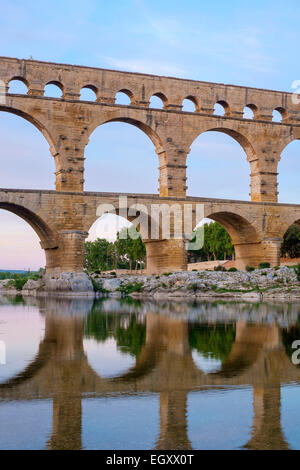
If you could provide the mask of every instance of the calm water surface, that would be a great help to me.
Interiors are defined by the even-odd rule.
[[[242,302],[149,302],[78,299],[29,299],[0,297],[0,360],[6,364],[0,364],[0,449],[268,449],[300,449],[300,367],[292,363],[292,342],[300,337],[300,304],[254,304]]]

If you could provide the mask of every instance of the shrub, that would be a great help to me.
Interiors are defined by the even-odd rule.
[[[119,289],[117,290],[119,290],[126,295],[130,294],[134,292],[140,292],[142,288],[143,284],[143,283],[139,282],[141,283],[130,283],[125,285],[121,285]]]
[[[251,272],[255,270],[255,267],[251,266],[246,265],[248,266],[246,266],[246,271],[249,272]]]
[[[300,281],[300,264],[299,264],[295,267],[295,271],[297,276],[297,280]]]
[[[198,286],[196,283],[192,283],[194,284],[189,284],[187,287],[188,290],[193,290],[195,292],[197,290]]]
[[[237,272],[237,268],[233,267],[232,267],[228,269],[228,272]]]
[[[268,262],[263,262],[259,264],[259,269],[263,269],[270,268],[270,263]]]
[[[214,267],[214,271],[226,271],[226,268],[220,265]]]
[[[192,269],[192,271],[197,272],[199,270],[195,269]]]
[[[23,288],[28,279],[28,277],[17,277],[17,278],[10,280],[7,285],[8,287],[12,287],[16,289],[17,290],[21,291]]]
[[[169,272],[165,272],[164,274],[163,272],[163,276],[169,276],[173,273]]]
[[[280,267],[279,266],[275,266],[274,269],[276,271],[280,269]]]
[[[108,293],[108,291],[102,287],[102,281],[99,281],[91,277],[92,278],[90,278],[95,292]]]

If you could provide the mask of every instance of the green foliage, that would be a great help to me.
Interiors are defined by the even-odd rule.
[[[108,293],[108,291],[102,287],[102,283],[101,280],[98,280],[91,277],[92,278],[90,278],[93,285],[94,290],[95,292]]]
[[[300,226],[294,224],[289,227],[284,236],[283,241],[281,248],[281,256],[285,256],[287,255],[291,258],[296,258],[300,256]]]
[[[220,272],[219,271],[225,272],[226,270],[226,268],[220,265],[214,267],[214,271]]]
[[[146,249],[144,244],[141,239],[140,235],[133,226],[128,229],[124,227],[117,235],[117,239],[116,243],[117,253],[120,259],[124,262],[129,262],[129,268],[131,269],[135,265],[137,261],[144,261],[146,254]]]
[[[259,264],[259,269],[263,269],[270,268],[270,263],[268,262],[263,262]]]
[[[125,285],[121,285],[118,290],[125,294],[126,295],[128,295],[134,292],[140,292],[142,288],[143,284],[143,283],[139,282],[141,283],[136,282],[138,283],[129,283]]]
[[[213,326],[197,325],[193,324],[189,326],[189,343],[191,348],[195,349],[209,359],[211,357],[223,361],[227,358],[231,351],[232,345],[235,340],[235,329],[230,325],[217,325]]]
[[[21,276],[14,279],[12,279],[8,282],[7,287],[15,288],[17,290],[21,291],[23,288],[28,279],[27,277],[21,277]]]
[[[23,272],[3,271],[1,272],[0,273],[0,280],[11,279],[27,278],[26,279],[26,280],[30,279],[37,280],[39,277],[39,272],[33,271]]]
[[[300,264],[299,264],[295,267],[295,271],[297,276],[297,280],[300,281]]]
[[[96,272],[100,275],[100,272],[105,270],[112,269],[114,265],[114,249],[114,244],[107,241],[108,240],[98,238],[93,242],[85,242],[85,266],[89,272]]]
[[[187,287],[188,290],[193,290],[195,292],[198,288],[198,287],[197,283],[191,283],[193,284],[189,284]]]
[[[212,259],[226,259],[231,256],[234,252],[234,248],[231,242],[230,236],[226,230],[218,223],[214,222],[215,223],[205,224],[204,227],[204,243],[203,247],[199,250],[194,250],[190,251],[190,255],[194,255],[202,261],[208,261]],[[196,230],[203,230],[203,227],[201,227]],[[194,242],[196,238],[196,234],[192,241]]]
[[[139,356],[143,345],[144,345],[146,337],[146,329],[145,325],[136,323],[136,317],[133,317],[129,324],[129,325],[126,329],[124,328],[118,327],[116,333],[117,346],[119,347],[122,352],[128,353],[135,357]]]
[[[245,269],[246,269],[247,272],[251,272],[255,270],[255,267],[251,266],[249,266],[247,265]]]
[[[21,291],[28,280],[36,280],[39,278],[39,274],[37,272],[17,273],[12,273],[6,272],[8,273],[2,273],[6,276],[1,278],[4,279],[9,279],[9,281],[7,284],[7,288],[12,288]]]
[[[144,263],[146,253],[145,246],[141,239],[140,235],[133,226],[129,228],[123,228],[117,235],[117,240],[114,242],[110,242],[105,239],[101,239],[99,238],[93,242],[85,242],[85,261],[84,265],[88,272],[93,272],[99,274],[103,271],[120,268],[121,269],[131,269],[137,266],[137,262]],[[116,276],[116,272],[112,270],[111,274]]]
[[[233,267],[232,267],[228,269],[228,272],[237,272],[237,268]]]
[[[128,353],[135,357],[138,357],[145,342],[146,336],[146,325],[138,323],[135,315],[130,317],[128,326],[126,328],[122,326],[121,322],[123,317],[118,315],[108,314],[102,311],[101,304],[95,303],[94,307],[87,317],[84,327],[84,334],[86,338],[94,339],[98,342],[103,342],[110,338],[115,338],[119,350],[124,353]]]

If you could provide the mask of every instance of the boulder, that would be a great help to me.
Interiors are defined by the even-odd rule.
[[[121,282],[120,279],[116,278],[113,278],[109,279],[103,279],[102,282],[102,288],[110,292],[116,291],[120,286]]]
[[[66,272],[59,275],[55,275],[45,274],[44,279],[45,287],[45,291],[52,292],[76,293],[81,294],[93,294],[94,292],[92,283],[87,274],[83,272],[79,273]]]

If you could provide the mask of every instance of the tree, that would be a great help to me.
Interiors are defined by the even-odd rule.
[[[85,266],[88,271],[95,271],[99,270],[102,271],[112,269],[114,265],[114,261],[112,243],[107,241],[106,239],[102,239],[98,238],[93,242],[85,242]]]
[[[300,228],[298,225],[294,224],[289,227],[284,236],[283,241],[281,248],[281,256],[285,256],[287,255],[291,258],[296,258],[300,256]]]
[[[93,242],[85,242],[85,260],[84,264],[86,269],[91,272],[108,270],[120,268],[128,268],[131,270],[134,266],[137,268],[138,263],[144,262],[146,253],[145,246],[141,239],[140,235],[133,226],[128,229],[124,227],[117,235],[117,240],[114,242],[110,242],[105,239],[101,239],[99,238]]]
[[[117,251],[119,257],[123,262],[128,260],[130,270],[132,270],[133,265],[137,266],[137,262],[141,262],[145,260],[146,251],[144,243],[142,242],[140,234],[136,230],[133,226],[129,228],[124,227],[117,235],[117,239],[116,243]]]
[[[196,255],[199,260],[199,257],[201,261],[209,261],[213,258],[214,260],[221,259],[221,258],[226,259],[231,256],[234,252],[234,248],[231,242],[230,236],[226,230],[218,223],[214,222],[215,223],[205,224],[204,226],[204,246],[199,250],[189,252]],[[199,228],[196,230],[202,230],[203,228]]]

